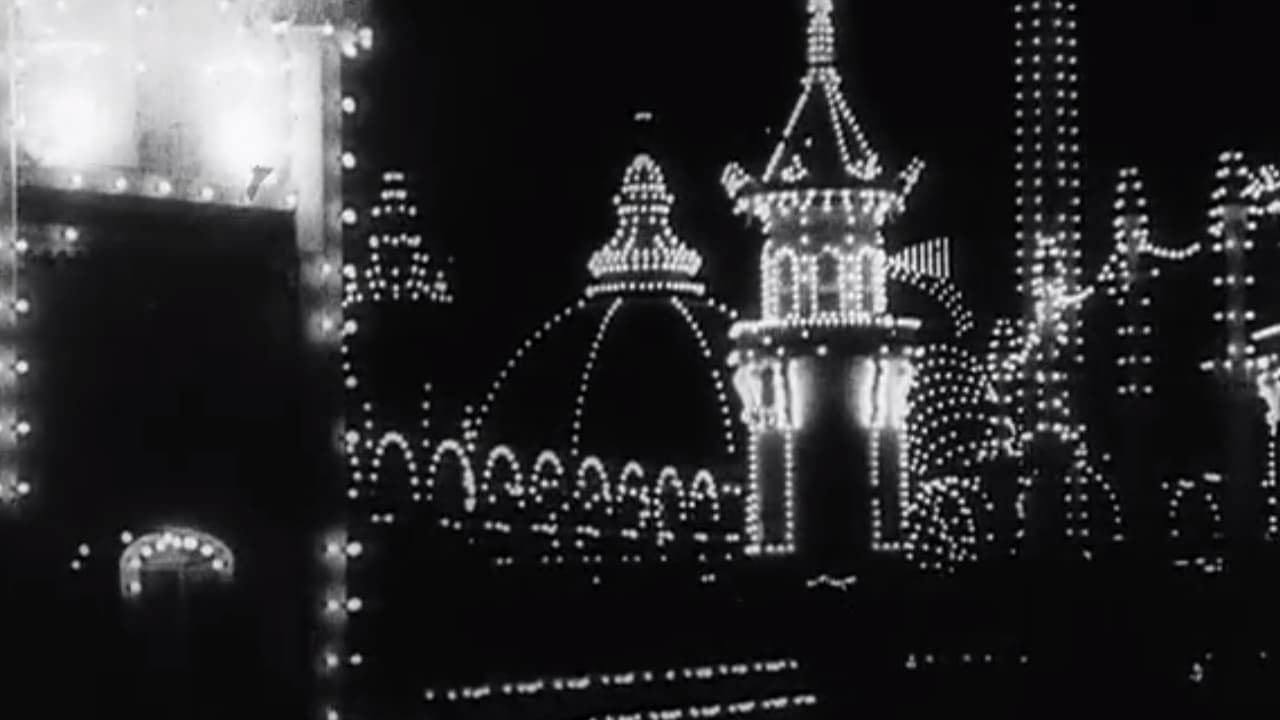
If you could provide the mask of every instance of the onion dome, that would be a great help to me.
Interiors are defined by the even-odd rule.
[[[737,164],[731,164],[724,173],[723,183],[731,198],[742,201],[789,190],[877,190],[888,203],[885,210],[899,211],[923,170],[923,163],[916,159],[896,180],[886,177],[879,157],[841,91],[842,79],[836,64],[836,27],[832,16],[834,9],[832,0],[808,0],[809,23],[807,33],[807,70],[801,81],[802,91],[762,174],[755,178]],[[739,213],[752,206],[750,202],[739,202]],[[833,198],[827,196],[824,201],[829,205]],[[851,202],[845,193],[844,203]]]
[[[593,281],[581,297],[547,320],[519,346],[495,379],[468,425],[467,442],[472,453],[504,443],[524,454],[550,450],[580,458],[593,455],[618,466],[634,460],[652,471],[667,465],[684,469],[734,470],[740,466],[738,428],[721,365],[734,312],[708,295],[698,278],[702,257],[677,237],[668,220],[674,199],[653,156],[641,153],[630,163],[614,201],[619,222],[610,240],[592,256],[588,267]]]
[[[669,221],[675,197],[668,191],[660,166],[647,153],[636,156],[625,172],[621,188],[613,200],[617,217],[617,225],[611,238],[588,261],[588,270],[597,283],[587,290],[590,294],[652,290],[701,293],[702,285],[693,281],[703,265],[700,254],[686,245],[672,229]]]

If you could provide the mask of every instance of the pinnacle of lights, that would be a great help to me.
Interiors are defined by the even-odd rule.
[[[834,9],[832,0],[809,0],[808,11],[810,18],[807,35],[808,42],[807,51],[808,62],[810,66],[832,65],[835,61],[835,28],[831,16]]]
[[[642,153],[635,157],[625,172],[620,192],[613,198],[618,221],[615,232],[608,242],[590,257],[588,268],[593,278],[659,279],[674,276],[693,278],[703,265],[701,256],[682,242],[670,226],[670,215],[675,197],[668,191],[662,169],[651,156]]]

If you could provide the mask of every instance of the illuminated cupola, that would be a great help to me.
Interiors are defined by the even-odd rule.
[[[924,167],[918,159],[896,177],[888,177],[843,95],[837,60],[832,0],[810,0],[807,61],[801,95],[762,174],[758,178],[731,163],[722,180],[736,212],[757,220],[766,237],[761,254],[761,317],[736,324],[731,333],[736,348],[730,357],[750,439],[749,475],[753,494],[748,507],[748,553],[794,555],[824,571],[858,568],[868,551],[902,549],[903,521],[908,495],[906,427],[913,352],[906,344],[920,321],[891,315],[886,282],[890,263],[882,228],[901,212]]]
[[[615,293],[649,292],[703,294],[703,285],[695,280],[703,264],[700,254],[685,244],[671,228],[670,217],[675,198],[667,188],[661,168],[651,156],[642,153],[635,157],[625,172],[621,188],[613,199],[617,220],[616,229],[608,242],[591,256],[587,266],[594,282],[587,290],[588,296]]]

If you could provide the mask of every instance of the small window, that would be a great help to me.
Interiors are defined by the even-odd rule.
[[[794,258],[789,253],[775,257],[775,274],[778,303],[777,311],[780,316],[785,317],[797,313],[796,271]]]
[[[817,258],[817,309],[819,313],[841,313],[841,284],[840,259],[835,255],[828,253],[824,253]]]

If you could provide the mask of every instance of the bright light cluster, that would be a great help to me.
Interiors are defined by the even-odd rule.
[[[424,698],[429,703],[452,704],[473,703],[501,697],[515,697],[562,696],[577,693],[678,683],[684,686],[691,682],[709,683],[729,679],[760,678],[796,673],[800,667],[799,662],[791,658],[666,668],[653,670],[629,670],[620,672],[548,677],[526,680],[438,689],[432,688],[424,691]]]
[[[796,533],[794,445],[797,431],[803,427],[809,371],[801,361],[793,359],[768,358],[738,364],[735,370],[734,385],[743,408],[741,419],[749,431],[748,454],[748,484],[750,489],[747,499],[745,525],[747,540],[745,551],[748,555],[778,555],[794,553]],[[761,450],[763,438],[771,435],[782,439],[784,457],[783,478],[766,476],[761,467]],[[781,502],[783,511],[781,528],[765,521],[765,506]]]
[[[702,265],[702,256],[682,242],[671,227],[669,218],[675,197],[668,191],[661,167],[647,154],[637,155],[625,172],[621,189],[614,199],[618,224],[611,239],[590,258],[588,268],[593,278],[602,279],[619,277],[632,280],[673,276],[687,279],[697,275]]]
[[[229,580],[235,575],[235,557],[229,547],[221,540],[209,534],[186,528],[171,528],[159,532],[146,534],[129,542],[120,556],[119,565],[119,578],[121,593],[127,598],[139,596],[144,590],[143,579],[146,572],[166,572],[179,574],[192,581],[212,579]]]
[[[404,172],[390,171],[382,174],[382,187],[377,201],[367,211],[368,223],[367,260],[362,269],[349,264],[344,268],[345,304],[393,302],[425,302],[447,304],[453,301],[452,291],[444,269],[432,263],[432,255],[427,249],[418,225],[419,221],[418,207],[407,186]]]

